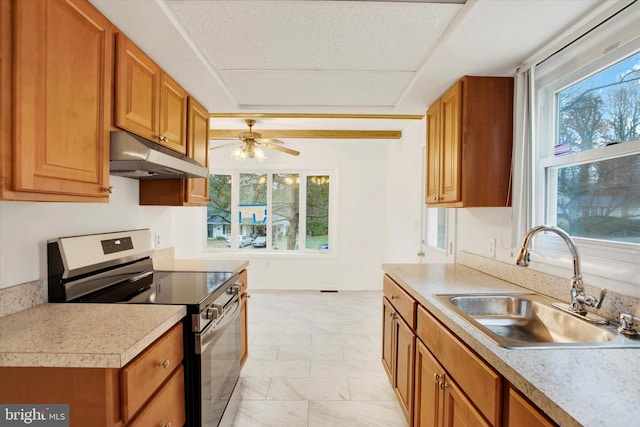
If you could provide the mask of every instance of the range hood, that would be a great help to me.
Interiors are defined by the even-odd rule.
[[[207,178],[209,173],[208,169],[191,158],[137,136],[125,131],[115,131],[110,133],[110,174],[137,179],[167,179],[190,178]]]

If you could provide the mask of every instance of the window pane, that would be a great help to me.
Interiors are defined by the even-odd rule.
[[[317,176],[307,176],[306,221],[306,231],[307,235],[306,246],[307,249],[328,249],[329,225],[329,186],[330,180],[328,175],[321,175]]]
[[[239,223],[238,244],[240,248],[252,248],[253,239],[257,237],[266,235],[267,207],[267,174],[242,173],[238,176],[240,180],[239,193],[238,217]]]
[[[551,214],[557,225],[573,236],[624,242],[640,242],[640,155],[634,155],[613,159],[578,165],[548,169],[548,182],[557,184],[556,212]]]
[[[427,238],[427,245],[441,249],[446,249],[446,214],[447,212],[445,208],[426,208],[427,217],[426,221],[427,227],[426,240]]]
[[[272,201],[273,207],[272,230],[272,241],[273,249],[286,250],[294,250],[298,249],[299,232],[299,185],[300,179],[298,174],[287,174],[281,173],[273,175],[272,188]]]
[[[207,208],[207,242],[209,248],[222,248],[230,246],[230,240],[226,240],[231,234],[231,197],[232,179],[231,175],[209,175],[209,191],[210,197]]]
[[[599,148],[610,144],[626,142],[639,139],[640,133],[640,57],[640,53],[637,53],[559,92],[557,96],[557,142],[554,149],[556,156]]]

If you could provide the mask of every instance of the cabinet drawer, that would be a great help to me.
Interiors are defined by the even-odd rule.
[[[123,419],[126,423],[134,415],[158,388],[181,364],[183,357],[183,344],[182,323],[179,323],[150,346],[142,353],[121,370],[121,384]]]
[[[163,426],[183,426],[185,422],[184,377],[184,372],[182,367],[176,370],[168,381],[138,415],[127,427]]]
[[[500,376],[482,360],[472,352],[450,332],[446,329],[426,310],[422,307],[418,307],[417,318],[417,334],[453,379],[470,399],[487,420],[493,425],[497,426],[500,422],[502,385]]]
[[[383,292],[385,296],[391,303],[396,310],[402,317],[409,326],[413,329],[415,329],[416,323],[415,319],[416,301],[407,293],[394,281],[389,276],[385,274],[383,280]]]

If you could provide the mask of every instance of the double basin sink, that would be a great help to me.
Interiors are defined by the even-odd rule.
[[[590,320],[556,307],[553,300],[538,294],[448,294],[435,296],[498,345],[503,347],[514,348],[640,348],[640,339],[628,337],[617,332],[615,324],[599,324],[597,320]]]

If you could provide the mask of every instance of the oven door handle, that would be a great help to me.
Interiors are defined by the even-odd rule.
[[[205,352],[218,333],[223,330],[239,316],[240,306],[240,300],[238,295],[235,295],[230,304],[231,308],[227,309],[220,320],[214,324],[211,324],[200,333],[195,333],[195,350],[196,354],[201,354]]]

